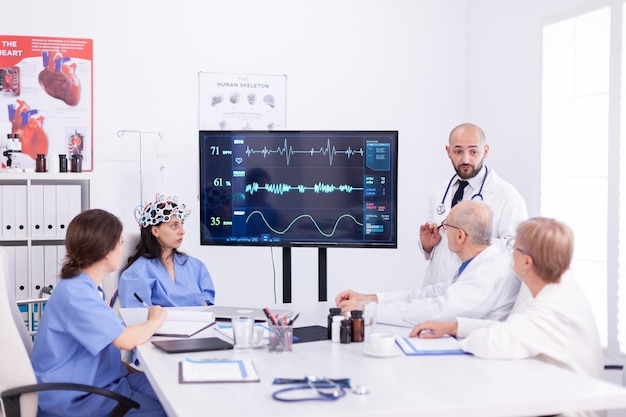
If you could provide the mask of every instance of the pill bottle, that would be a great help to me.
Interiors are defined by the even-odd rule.
[[[59,154],[59,172],[63,172],[62,173],[68,172],[67,158],[65,154]]]
[[[329,314],[327,318],[327,325],[328,325],[327,329],[328,333],[328,337],[327,337],[329,340],[332,339],[332,329],[333,317],[341,314],[341,310],[342,309],[334,307],[336,308],[330,308],[329,310]]]
[[[344,319],[345,318],[341,315],[335,315],[332,322],[331,327],[332,332],[331,337],[332,342],[340,342],[341,328],[341,323]]]
[[[45,154],[37,154],[35,171],[38,172],[45,172],[47,171]]]
[[[340,343],[345,344],[347,344],[351,342],[351,324],[350,326],[351,321],[347,319],[343,319],[342,321],[341,319],[340,336]]]
[[[79,173],[82,172],[82,162],[83,156],[80,154],[74,154],[72,155],[71,164],[71,171]]]
[[[351,327],[351,342],[364,342],[364,335],[365,325],[363,315],[361,310],[352,310],[351,313],[351,317],[350,321]]]

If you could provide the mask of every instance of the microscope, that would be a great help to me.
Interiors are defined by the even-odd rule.
[[[16,153],[21,153],[21,143],[19,139],[19,134],[7,134],[6,148],[2,153],[7,159],[6,165],[8,170],[12,171],[12,163],[13,161],[12,156]]]

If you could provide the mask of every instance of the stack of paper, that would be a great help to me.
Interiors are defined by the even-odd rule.
[[[160,336],[183,337],[189,337],[212,325],[215,321],[213,313],[207,312],[182,311],[176,310],[168,310],[168,317],[161,327],[155,332],[155,335]]]
[[[215,317],[213,313],[199,310],[188,310],[172,308],[166,308],[168,315],[166,320],[160,328],[156,331],[155,335],[159,336],[182,337],[189,337],[212,325],[215,321]],[[127,326],[140,324],[146,321],[148,308],[120,308],[119,313]]]

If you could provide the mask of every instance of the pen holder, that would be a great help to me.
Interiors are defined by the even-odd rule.
[[[291,352],[293,343],[293,325],[278,325],[268,324],[269,328],[269,339],[268,348],[269,352]]]

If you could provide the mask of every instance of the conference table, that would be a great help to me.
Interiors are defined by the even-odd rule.
[[[136,353],[142,368],[156,391],[169,417],[192,417],[209,415],[271,417],[314,416],[439,416],[490,417],[541,416],[559,414],[572,415],[581,410],[626,409],[626,388],[601,380],[592,379],[536,360],[483,360],[467,354],[447,355],[408,356],[399,349],[396,355],[381,357],[369,355],[365,343],[343,344],[325,340],[294,344],[292,352],[272,353],[265,346],[243,354],[230,350],[188,353],[194,359],[225,359],[244,358],[252,360],[261,382],[199,383],[179,383],[179,364],[187,354],[168,354],[148,342],[137,347]],[[324,377],[334,379],[349,378],[352,386],[343,397],[333,401],[280,402],[272,398],[273,393],[285,385],[272,385],[273,378],[302,378],[306,376]],[[377,324],[376,330],[406,337],[407,329]],[[225,337],[214,326],[192,337]],[[311,396],[313,390],[304,390],[293,395]]]

